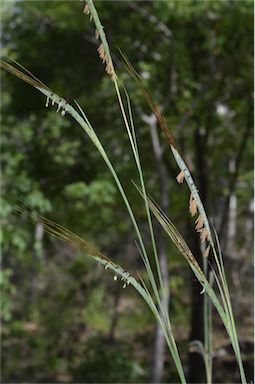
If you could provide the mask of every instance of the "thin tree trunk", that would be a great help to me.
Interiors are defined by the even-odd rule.
[[[167,213],[169,206],[169,201],[167,177],[167,170],[163,158],[163,150],[159,140],[156,117],[152,114],[150,117],[146,116],[146,121],[149,125],[153,149],[160,186],[160,207]],[[164,357],[166,344],[163,333],[159,324],[156,325],[154,340],[154,346],[152,359],[151,376],[150,383],[161,383],[163,378],[164,370]],[[161,299],[164,300],[164,304],[168,309],[170,297],[168,265],[166,247],[166,239],[163,228],[157,224],[157,244],[159,263],[162,274],[162,278],[165,291]]]

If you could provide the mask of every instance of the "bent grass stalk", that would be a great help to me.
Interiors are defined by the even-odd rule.
[[[213,239],[212,233],[206,213],[202,202],[190,172],[184,161],[177,150],[172,136],[168,128],[164,117],[159,109],[154,102],[150,94],[145,88],[140,77],[126,57],[126,56],[122,54],[129,72],[141,90],[145,98],[156,117],[160,127],[164,133],[170,146],[176,162],[181,171],[176,180],[180,183],[185,179],[191,194],[190,205],[189,209],[193,217],[196,214],[198,209],[199,215],[196,221],[196,229],[200,234],[202,246],[208,241],[209,245],[204,253],[204,270],[207,274],[207,259],[211,247],[219,276],[218,280],[217,280],[223,301],[224,310],[228,320],[227,325],[224,321],[224,324],[227,328],[231,343],[237,359],[242,383],[247,383],[242,361],[240,349],[234,318],[227,281],[218,237],[216,232],[214,229],[214,236],[216,240],[216,245]],[[210,340],[210,336],[206,328],[205,344],[207,349],[211,349]],[[208,320],[208,303],[204,300],[206,307],[204,314],[204,318]],[[207,367],[210,367],[210,363],[208,359]],[[144,193],[143,197],[147,197]]]
[[[141,258],[144,262],[153,291],[156,298],[156,305],[154,302],[153,312],[155,315],[155,309],[158,305],[157,315],[156,318],[160,324],[164,334],[169,348],[174,360],[178,374],[182,383],[186,383],[186,381],[183,369],[171,327],[169,316],[166,310],[162,304],[153,273],[149,261],[142,237],[132,209],[121,183],[109,158],[90,123],[78,103],[76,103],[81,114],[80,114],[65,100],[52,91],[45,85],[22,66],[16,62],[23,70],[22,72],[12,65],[1,59],[0,63],[0,67],[33,86],[47,97],[46,106],[48,106],[50,100],[53,105],[58,105],[57,112],[62,109],[61,114],[64,116],[67,112],[73,117],[88,135],[93,143],[96,147],[107,165],[113,177],[126,206],[138,238],[138,242],[140,246],[143,257]]]
[[[197,206],[200,214],[196,222],[196,229],[204,232],[201,233],[206,233],[209,239],[211,238],[210,233],[210,227],[208,221],[202,202],[198,193],[191,175],[186,165],[177,151],[174,139],[169,130],[165,119],[160,110],[154,102],[149,92],[145,88],[142,83],[142,79],[136,71],[124,53],[120,51],[121,54],[125,62],[127,69],[141,90],[146,100],[157,119],[158,123],[165,135],[170,146],[175,159],[181,171],[177,178],[178,183],[182,183],[185,178],[191,192],[191,196],[190,211],[193,216],[197,211]],[[210,314],[210,308],[208,301],[207,295],[204,295],[203,299],[204,305],[203,313],[204,323],[204,345],[203,350],[204,352],[203,357],[204,357],[207,382],[209,384],[211,383],[212,371],[212,353],[211,336],[209,332],[212,329],[209,324]],[[203,269],[206,277],[207,275],[208,265],[207,257],[203,257]],[[203,254],[209,253],[209,247],[206,248],[205,244],[201,242],[201,249]],[[203,231],[203,224],[205,229]]]
[[[126,271],[120,266],[115,263],[101,252],[97,250],[94,246],[85,239],[79,236],[57,223],[41,215],[34,211],[22,208],[22,206],[14,203],[10,203],[14,211],[20,215],[26,218],[34,224],[40,221],[43,225],[45,232],[51,236],[61,240],[75,248],[75,249],[83,251],[87,256],[92,257],[94,261],[103,266],[105,270],[109,270],[114,273],[114,280],[119,280],[123,285],[123,289],[130,285],[135,289],[145,301],[160,324],[166,338],[169,343],[169,336],[166,327],[154,302],[143,280],[139,277],[142,284],[139,283],[136,278]]]
[[[200,214],[197,220],[197,229],[207,233],[209,240],[211,239],[210,228],[208,221],[202,202],[198,193],[191,175],[186,165],[177,151],[174,139],[167,126],[166,121],[159,108],[155,104],[150,94],[144,87],[141,79],[126,56],[120,51],[121,54],[126,64],[127,69],[139,87],[158,121],[159,125],[163,131],[166,137],[176,161],[181,171],[176,180],[180,183],[185,178],[191,192],[192,200],[191,198],[190,210],[192,215],[196,214],[197,206]],[[209,323],[210,313],[210,307],[208,301],[207,295],[204,295],[203,300],[204,306],[203,310],[204,326],[204,357],[207,380],[208,384],[211,384],[212,370],[212,356],[211,352],[212,348],[211,341],[211,335],[208,333],[211,328]],[[205,243],[201,243],[201,249],[203,254],[209,253],[209,247],[206,249]],[[203,258],[203,269],[206,276],[207,276],[207,258]],[[203,230],[203,224],[205,229]]]
[[[106,63],[106,71],[110,76],[114,84],[121,112],[127,132],[135,160],[143,193],[146,194],[145,184],[139,154],[133,122],[131,106],[129,98],[125,88],[124,89],[128,105],[128,111],[131,127],[130,127],[125,110],[118,83],[118,78],[115,72],[114,66],[109,47],[105,33],[96,9],[92,0],[87,0],[84,9],[84,13],[91,16],[91,18],[94,22],[96,30],[96,36],[98,40],[101,40],[101,44],[98,49],[99,55],[103,62]],[[159,281],[161,294],[159,295],[154,276],[152,272],[149,260],[146,253],[143,248],[141,254],[144,261],[157,302],[168,325],[171,334],[171,325],[168,310],[165,305],[166,301],[164,296],[165,292],[157,251],[156,243],[154,233],[149,207],[147,201],[145,201],[145,206],[151,239],[155,263],[156,263],[156,268]],[[180,360],[174,338],[173,341],[173,347],[171,351],[178,370],[182,378],[184,378],[183,370],[180,366]]]
[[[137,185],[136,187],[145,200],[147,199],[151,210],[157,219],[168,235],[182,254],[189,264],[192,270],[201,284],[203,288],[202,293],[206,292],[212,301],[216,308],[228,332],[229,332],[229,322],[226,314],[215,293],[195,258],[185,241],[174,225],[170,220],[158,206],[154,203],[150,197],[142,195],[141,189]]]
[[[128,105],[128,112],[130,120],[131,128],[130,127],[124,106],[118,82],[118,78],[115,71],[108,42],[101,22],[96,9],[92,0],[87,0],[84,10],[86,10],[85,14],[90,15],[95,25],[97,38],[102,41],[98,49],[99,55],[103,62],[106,63],[106,72],[111,76],[116,92],[121,112],[127,132],[133,153],[139,175],[141,187],[144,193],[146,193],[144,178],[142,170],[133,122],[131,106],[129,98],[125,88],[124,89]],[[162,278],[162,275],[159,263],[155,238],[149,208],[147,202],[145,202],[146,214],[149,227],[153,250],[161,292],[164,296],[164,286]],[[166,317],[169,322],[168,312],[163,308]],[[158,298],[158,293],[157,289],[154,289],[154,293]],[[156,287],[154,281],[152,286]],[[162,306],[159,299],[159,306]],[[149,267],[149,260],[147,260],[148,265]]]
[[[173,224],[166,216],[147,196],[132,116],[131,104],[127,93],[124,87],[124,91],[127,99],[128,112],[126,113],[108,44],[103,28],[92,0],[87,0],[84,10],[85,14],[90,14],[96,26],[96,38],[101,40],[101,44],[98,49],[99,56],[106,65],[106,71],[113,81],[121,111],[137,167],[141,186],[140,192],[144,198],[145,205],[160,288],[159,292],[142,237],[132,209],[118,176],[107,154],[80,105],[76,102],[80,114],[65,100],[53,92],[30,72],[13,60],[23,71],[19,70],[12,65],[4,61],[0,62],[1,67],[33,86],[47,97],[46,107],[51,102],[58,105],[57,113],[60,109],[63,116],[68,113],[75,119],[88,135],[100,153],[108,167],[113,177],[126,206],[135,230],[138,240],[138,248],[146,268],[156,302],[155,303],[145,283],[141,280],[142,285],[135,279],[121,268],[107,259],[86,242],[61,226],[47,219],[43,218],[46,229],[51,235],[59,237],[63,240],[68,242],[76,247],[80,247],[101,264],[106,266],[122,278],[130,276],[130,282],[144,299],[160,324],[177,369],[181,382],[186,383],[182,365],[174,338],[172,334],[170,320],[167,308],[165,308],[162,296],[164,289],[150,213],[150,209],[186,259],[197,278],[218,312],[229,335],[239,366],[242,383],[246,383],[230,298],[222,257],[218,240],[216,234],[216,245],[215,245],[206,213],[192,177],[185,163],[179,153],[162,114],[143,85],[139,76],[125,56],[124,58],[128,69],[142,91],[157,119],[168,140],[174,157],[180,169],[180,173],[177,177],[177,181],[182,182],[184,178],[191,192],[190,205],[190,211],[193,217],[199,211],[199,216],[196,221],[196,230],[200,233],[202,242],[208,241],[210,248],[206,247],[206,255],[212,249],[219,275],[219,279],[215,271],[215,280],[219,289],[222,301],[222,306],[206,277],[183,239]],[[206,365],[209,370],[209,353]],[[204,344],[210,348],[209,339]],[[207,376],[209,381],[210,372]],[[128,113],[130,124],[128,120],[127,115]]]

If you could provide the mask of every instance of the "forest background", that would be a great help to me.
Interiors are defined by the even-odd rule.
[[[84,132],[70,119],[45,108],[45,99],[30,87],[6,73],[2,73],[1,109],[2,185],[1,217],[3,226],[2,233],[1,309],[2,323],[2,382],[78,382],[141,383],[151,381],[175,382],[176,373],[151,313],[131,288],[124,289],[83,254],[46,235],[40,222],[35,227],[12,212],[10,201],[20,201],[75,232],[88,238],[114,260],[134,272],[144,273],[126,210],[104,163]],[[149,193],[157,200],[184,235],[197,258],[201,258],[198,239],[188,213],[189,194],[186,187],[175,182],[178,171],[165,140],[136,86],[128,74],[118,50],[124,51],[161,107],[183,156],[193,174],[210,217],[220,237],[248,379],[253,379],[253,270],[252,263],[253,241],[253,138],[253,72],[253,1],[163,1],[96,1],[96,5],[108,37],[119,76],[125,83],[131,98],[139,147]],[[69,100],[77,99],[85,111],[107,151],[119,174],[146,235],[146,214],[140,198],[131,181],[138,178],[111,80],[106,75],[97,54],[97,42],[89,18],[83,14],[83,3],[75,1],[4,1],[1,9],[2,53],[17,60],[51,88]],[[156,225],[158,243],[164,260],[170,294],[169,306],[174,332],[190,382],[204,382],[203,362],[200,355],[189,348],[189,340],[202,339],[202,300],[201,289],[178,252]],[[238,372],[228,339],[215,313],[213,334],[215,382],[238,382]]]

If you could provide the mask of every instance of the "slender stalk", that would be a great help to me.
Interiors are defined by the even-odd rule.
[[[126,114],[122,99],[119,88],[117,75],[116,75],[112,59],[108,42],[101,22],[99,17],[95,6],[93,0],[87,0],[88,9],[94,22],[103,46],[102,55],[103,61],[107,62],[106,63],[106,72],[111,75],[113,81],[125,126],[127,131],[139,175],[142,190],[145,195],[146,192],[144,180],[137,144],[134,143],[134,137],[132,137],[131,131]],[[149,209],[147,202],[145,202],[146,213],[147,217],[152,244],[154,259],[156,264],[157,274],[159,279],[160,287],[163,296],[164,294],[164,288],[161,270],[160,268],[157,251],[155,238]],[[155,294],[157,298],[159,297],[154,276],[152,273],[151,277],[154,281],[151,281]],[[160,299],[158,301],[159,306],[161,306],[165,316],[168,317],[167,310],[163,308]],[[151,268],[149,260],[147,257],[147,263],[149,268]]]
[[[165,329],[163,334],[168,335],[167,343],[169,347],[179,375],[181,380],[182,384],[186,383],[184,372],[174,338],[172,334],[170,322],[168,314],[162,304],[155,280],[148,258],[142,237],[131,206],[116,172],[106,152],[100,142],[95,132],[81,108],[76,102],[81,113],[81,115],[67,102],[56,94],[52,92],[49,88],[29,74],[29,76],[18,70],[14,67],[4,61],[0,61],[0,66],[16,76],[32,85],[47,97],[46,107],[51,100],[51,103],[59,105],[57,111],[62,110],[61,114],[64,116],[68,112],[84,130],[88,135],[98,150],[108,167],[113,177],[125,204],[136,232],[143,257],[142,258],[145,263],[145,265],[156,299],[157,304],[159,307],[160,312],[162,316],[162,320],[166,327],[167,331]]]
[[[193,205],[196,209],[192,212],[191,207],[189,208],[193,216],[197,208],[200,216],[197,218],[202,222],[201,226],[195,228],[201,233],[201,242],[208,241],[213,253],[219,275],[218,283],[223,301],[224,309],[217,307],[217,309],[220,315],[228,333],[236,356],[239,367],[242,383],[246,383],[246,381],[240,350],[232,308],[230,300],[230,296],[225,274],[224,266],[216,231],[215,234],[219,256],[217,253],[208,219],[202,202],[197,189],[190,172],[184,161],[176,148],[175,143],[166,123],[166,120],[159,109],[154,102],[150,94],[143,85],[140,77],[126,57],[122,55],[127,66],[128,71],[134,79],[141,90],[148,104],[154,113],[161,128],[165,135],[177,164],[181,171],[181,180],[177,182],[182,182],[184,177],[191,193],[191,196],[194,201]],[[205,340],[206,348],[209,347],[208,325],[205,324]],[[208,321],[208,317],[207,310],[208,306],[205,298],[205,307],[204,318],[206,324]],[[210,299],[213,300],[214,305],[216,305],[215,297],[211,296]],[[174,240],[178,240],[178,237]],[[179,174],[177,178],[178,181]]]
[[[146,195],[146,192],[144,180],[139,154],[133,123],[130,101],[126,91],[125,92],[127,97],[129,113],[131,122],[131,130],[130,128],[123,103],[118,83],[118,78],[115,71],[109,47],[105,33],[96,9],[92,0],[87,1],[89,11],[94,22],[102,43],[102,48],[100,45],[99,50],[100,56],[106,64],[106,72],[111,75],[115,88],[123,119],[128,135],[139,175],[141,187],[144,194]],[[152,244],[155,263],[161,291],[161,295],[159,295],[154,276],[152,272],[149,260],[144,252],[143,253],[146,262],[146,266],[152,286],[155,295],[159,306],[165,319],[168,324],[169,330],[171,327],[168,310],[164,305],[166,301],[164,298],[165,292],[157,251],[155,238],[152,223],[149,207],[147,202],[145,199],[145,204],[146,212]],[[160,296],[164,297],[162,300]]]

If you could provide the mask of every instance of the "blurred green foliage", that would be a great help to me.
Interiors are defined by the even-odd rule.
[[[103,382],[108,383],[120,382],[127,383],[132,383],[142,381],[144,374],[144,370],[134,359],[130,350],[130,345],[118,342],[111,344],[96,338],[92,338],[87,344],[84,353],[85,362],[78,367],[74,373],[74,379],[78,382],[83,381],[85,377],[88,382],[93,383]]]

